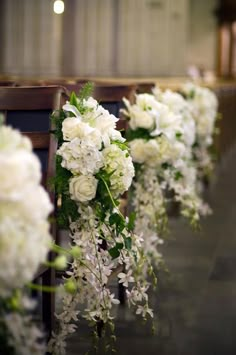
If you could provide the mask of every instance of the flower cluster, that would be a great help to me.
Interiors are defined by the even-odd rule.
[[[109,280],[115,270],[119,281],[127,290],[130,305],[137,305],[137,314],[141,313],[142,306],[146,311],[145,315],[153,313],[148,305],[148,296],[146,292],[149,286],[140,273],[144,260],[142,249],[142,238],[133,233],[133,217],[124,218],[119,209],[119,198],[131,185],[134,174],[134,167],[124,139],[116,128],[117,118],[109,113],[90,96],[88,84],[77,97],[72,93],[70,101],[66,103],[61,111],[53,113],[53,120],[55,124],[55,133],[58,139],[59,148],[57,152],[57,172],[55,182],[56,191],[61,197],[62,204],[59,212],[58,221],[69,227],[72,244],[78,248],[79,252],[72,260],[64,286],[67,290],[70,285],[71,293],[63,295],[63,308],[62,313],[58,314],[58,327],[49,344],[50,350],[55,354],[64,354],[67,335],[74,331],[76,326],[74,323],[80,315],[96,326],[97,322],[108,323],[112,321],[112,306],[120,302],[109,289]],[[79,304],[83,304],[83,311],[78,309]]]
[[[212,154],[211,148],[213,144],[213,139],[216,132],[216,121],[218,114],[218,101],[216,96],[213,91],[207,88],[199,86],[195,84],[191,83],[186,83],[181,90],[182,95],[186,98],[190,108],[192,116],[194,119],[196,127],[196,135],[193,149],[195,163],[197,164],[199,179],[209,175],[213,169],[213,165],[214,157]]]
[[[21,294],[21,289],[34,278],[34,276],[41,263],[45,262],[51,241],[49,230],[48,215],[52,210],[52,206],[48,196],[44,189],[40,185],[41,175],[40,164],[37,158],[32,152],[32,147],[29,139],[21,135],[18,131],[6,126],[0,126],[0,183],[1,187],[0,194],[0,312],[0,332],[7,332],[4,341],[10,341],[5,345],[9,351],[10,347],[13,354],[29,354],[31,353],[40,354],[44,353],[43,347],[36,341],[41,337],[41,333],[37,328],[33,326],[30,316],[24,316],[24,312],[28,309],[19,295],[16,299],[16,294]]]
[[[31,143],[27,137],[22,137],[19,132],[3,125],[0,129],[0,182],[1,186],[0,195],[0,241],[1,245],[0,252],[0,295],[4,297],[10,296],[12,291],[17,288],[21,288],[27,283],[32,280],[40,264],[45,261],[48,252],[51,239],[49,232],[49,224],[47,220],[49,214],[52,210],[52,205],[44,189],[40,185],[41,175],[40,164],[37,158],[32,152]]]
[[[188,218],[192,224],[197,225],[200,213],[206,212],[207,209],[198,195],[196,185],[196,170],[192,160],[192,145],[194,144],[196,132],[195,121],[192,115],[191,108],[186,100],[179,94],[168,90],[163,92],[157,87],[153,89],[153,94],[144,94],[136,95],[136,99],[135,104],[131,105],[129,101],[124,98],[124,102],[126,107],[123,112],[128,119],[129,127],[127,134],[132,157],[136,167],[136,180],[133,185],[134,189],[134,193],[132,201],[136,215],[136,222],[135,231],[140,233],[141,228],[146,239],[145,243],[148,247],[153,258],[153,244],[154,242],[156,249],[161,241],[157,236],[164,231],[167,220],[166,215],[168,204],[172,201],[177,202],[180,206],[181,213]],[[154,259],[158,259],[156,255]]]

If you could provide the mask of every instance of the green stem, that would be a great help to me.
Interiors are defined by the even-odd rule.
[[[108,186],[106,181],[105,180],[101,175],[100,177],[103,182],[105,186],[109,196],[111,200],[112,204],[116,210],[117,210],[119,215],[124,219],[125,219],[123,215],[117,207],[117,206],[114,200],[110,190]]]
[[[55,286],[48,286],[35,284],[30,282],[31,283],[26,284],[28,285],[26,286],[33,290],[36,290],[46,292],[54,292],[59,288]]]
[[[52,243],[51,246],[52,251],[56,252],[57,253],[69,254],[69,255],[73,256],[72,252],[71,251],[64,248],[54,243]]]

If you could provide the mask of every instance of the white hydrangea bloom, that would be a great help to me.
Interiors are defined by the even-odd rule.
[[[13,130],[11,127],[7,126],[2,126],[0,130],[0,152],[3,153],[3,152],[8,153],[14,152],[19,149],[21,150],[22,149],[27,151],[31,151],[32,149],[32,145],[30,140],[26,137],[21,135],[17,130]]]
[[[3,297],[9,296],[12,290],[23,287],[26,283],[32,280],[40,264],[45,261],[48,252],[51,239],[49,232],[49,224],[47,220],[49,213],[53,210],[48,196],[44,189],[39,185],[41,177],[40,165],[38,160],[31,150],[31,145],[26,137],[22,137],[19,132],[8,127],[0,127],[0,137],[4,137],[5,144],[0,144],[0,162],[1,166],[0,175],[0,184],[1,188],[0,193],[0,295]],[[9,139],[15,138],[15,143],[11,144],[7,142],[7,135]]]
[[[154,139],[151,139],[147,141],[143,139],[136,139],[132,140],[129,144],[131,151],[131,155],[134,162],[142,164],[144,163],[148,166],[153,167],[157,167],[166,162],[172,162],[181,157],[185,154],[185,146],[181,142],[175,141],[172,145],[170,142],[164,135]]]
[[[0,163],[1,167],[0,172],[0,179],[1,185],[0,196],[0,200],[9,199],[15,199],[15,200],[24,198],[23,194],[26,192],[21,187],[28,186],[26,187],[33,186],[39,184],[41,176],[40,169],[40,164],[36,156],[35,156],[29,151],[20,150],[10,153],[0,152]]]
[[[57,152],[58,155],[62,156],[62,161],[61,166],[69,170],[74,174],[81,174],[88,175],[97,173],[103,165],[103,158],[102,154],[98,149],[96,145],[92,140],[88,139],[84,140],[84,139],[75,138],[69,142],[64,142]]]
[[[104,149],[102,152],[104,160],[104,169],[109,173],[113,172],[110,179],[111,183],[111,190],[116,197],[119,195],[124,193],[130,186],[132,182],[134,175],[134,167],[131,158],[126,150],[121,150],[116,144],[112,144]]]

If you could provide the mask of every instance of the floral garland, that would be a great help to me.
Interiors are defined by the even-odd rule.
[[[196,127],[196,135],[193,147],[193,156],[195,164],[197,168],[198,175],[198,179],[201,184],[204,178],[209,178],[213,171],[214,167],[215,156],[212,149],[214,136],[217,132],[216,126],[216,122],[219,116],[218,111],[218,101],[216,96],[214,92],[209,89],[189,82],[184,85],[181,89],[181,93],[186,99],[189,105],[191,112],[192,116],[194,119]]]
[[[48,195],[40,185],[41,175],[40,164],[37,158],[32,152],[31,142],[27,137],[23,137],[18,131],[6,126],[0,126],[0,183],[1,187],[0,194],[0,310],[0,354],[30,355],[32,354],[43,355],[46,349],[41,330],[34,325],[30,313],[33,307],[33,303],[25,293],[22,288],[32,280],[41,263],[45,262],[51,242],[49,231],[48,215],[53,210]]]
[[[80,316],[88,320],[90,324],[96,327],[98,323],[107,324],[112,324],[112,305],[120,303],[109,289],[109,278],[119,265],[121,269],[118,275],[118,281],[125,287],[128,299],[130,305],[136,306],[136,313],[141,314],[144,318],[148,315],[152,316],[152,311],[149,307],[147,291],[149,284],[143,278],[141,270],[145,262],[142,247],[142,239],[133,233],[134,216],[125,219],[119,209],[119,197],[130,187],[134,173],[134,168],[124,139],[116,128],[117,118],[106,110],[91,97],[91,87],[88,83],[81,91],[79,97],[72,93],[69,101],[64,105],[62,110],[53,114],[53,120],[55,124],[55,134],[58,140],[59,148],[57,152],[57,172],[55,180],[55,187],[57,192],[61,197],[62,204],[59,212],[58,219],[62,226],[69,228],[72,244],[79,248],[72,261],[64,284],[71,286],[71,294],[63,295],[63,311],[57,315],[58,327],[49,344],[49,349],[54,354],[65,354],[67,335],[75,331],[76,326],[75,322]],[[78,304],[83,304],[83,311],[78,310]]]
[[[198,195],[196,188],[196,179],[195,168],[191,161],[192,155],[192,150],[191,146],[195,138],[195,125],[185,101],[180,95],[176,98],[169,91],[160,99],[160,90],[156,88],[155,96],[150,94],[144,94],[136,95],[136,99],[135,104],[131,105],[129,101],[124,99],[126,108],[122,111],[128,119],[129,127],[127,134],[132,157],[136,168],[136,180],[133,186],[134,190],[132,201],[136,215],[135,232],[141,232],[149,248],[150,262],[158,259],[158,245],[161,241],[158,236],[163,234],[167,220],[167,208],[170,201],[175,201],[180,204],[181,214],[189,219],[192,225],[197,226],[200,218],[200,214],[207,211],[207,209]]]
[[[168,106],[169,109],[175,114],[181,116],[181,126],[182,130],[180,134],[178,134],[178,138],[185,146],[185,154],[184,159],[178,160],[173,164],[174,170],[174,177],[169,171],[165,171],[165,177],[169,186],[174,192],[176,201],[180,201],[182,205],[182,209],[181,213],[189,219],[193,226],[197,226],[199,221],[200,216],[205,216],[211,213],[211,210],[207,203],[202,200],[199,189],[198,170],[196,163],[194,151],[197,134],[196,122],[193,115],[191,106],[187,100],[180,94],[171,90],[161,91],[158,87],[154,87],[153,93],[157,100]]]

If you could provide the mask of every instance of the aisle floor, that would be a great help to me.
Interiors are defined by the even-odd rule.
[[[154,321],[157,329],[156,333],[152,336],[150,323],[144,324],[125,307],[119,306],[117,310],[118,319],[116,323],[116,331],[118,339],[116,345],[117,355],[214,355],[236,355],[236,231],[235,227],[236,215],[236,190],[235,186],[236,178],[236,148],[227,158],[219,169],[213,182],[207,192],[207,198],[215,213],[203,221],[201,233],[194,233],[183,220],[171,218],[171,227],[173,238],[164,244],[162,250],[168,271],[162,271],[159,276],[157,292],[153,293],[151,297],[157,316]],[[81,322],[76,334],[71,337],[67,355],[81,355],[86,352],[88,343],[86,336],[81,341],[80,337],[86,330]],[[106,354],[103,350],[98,354]],[[108,351],[108,355],[112,352]]]

